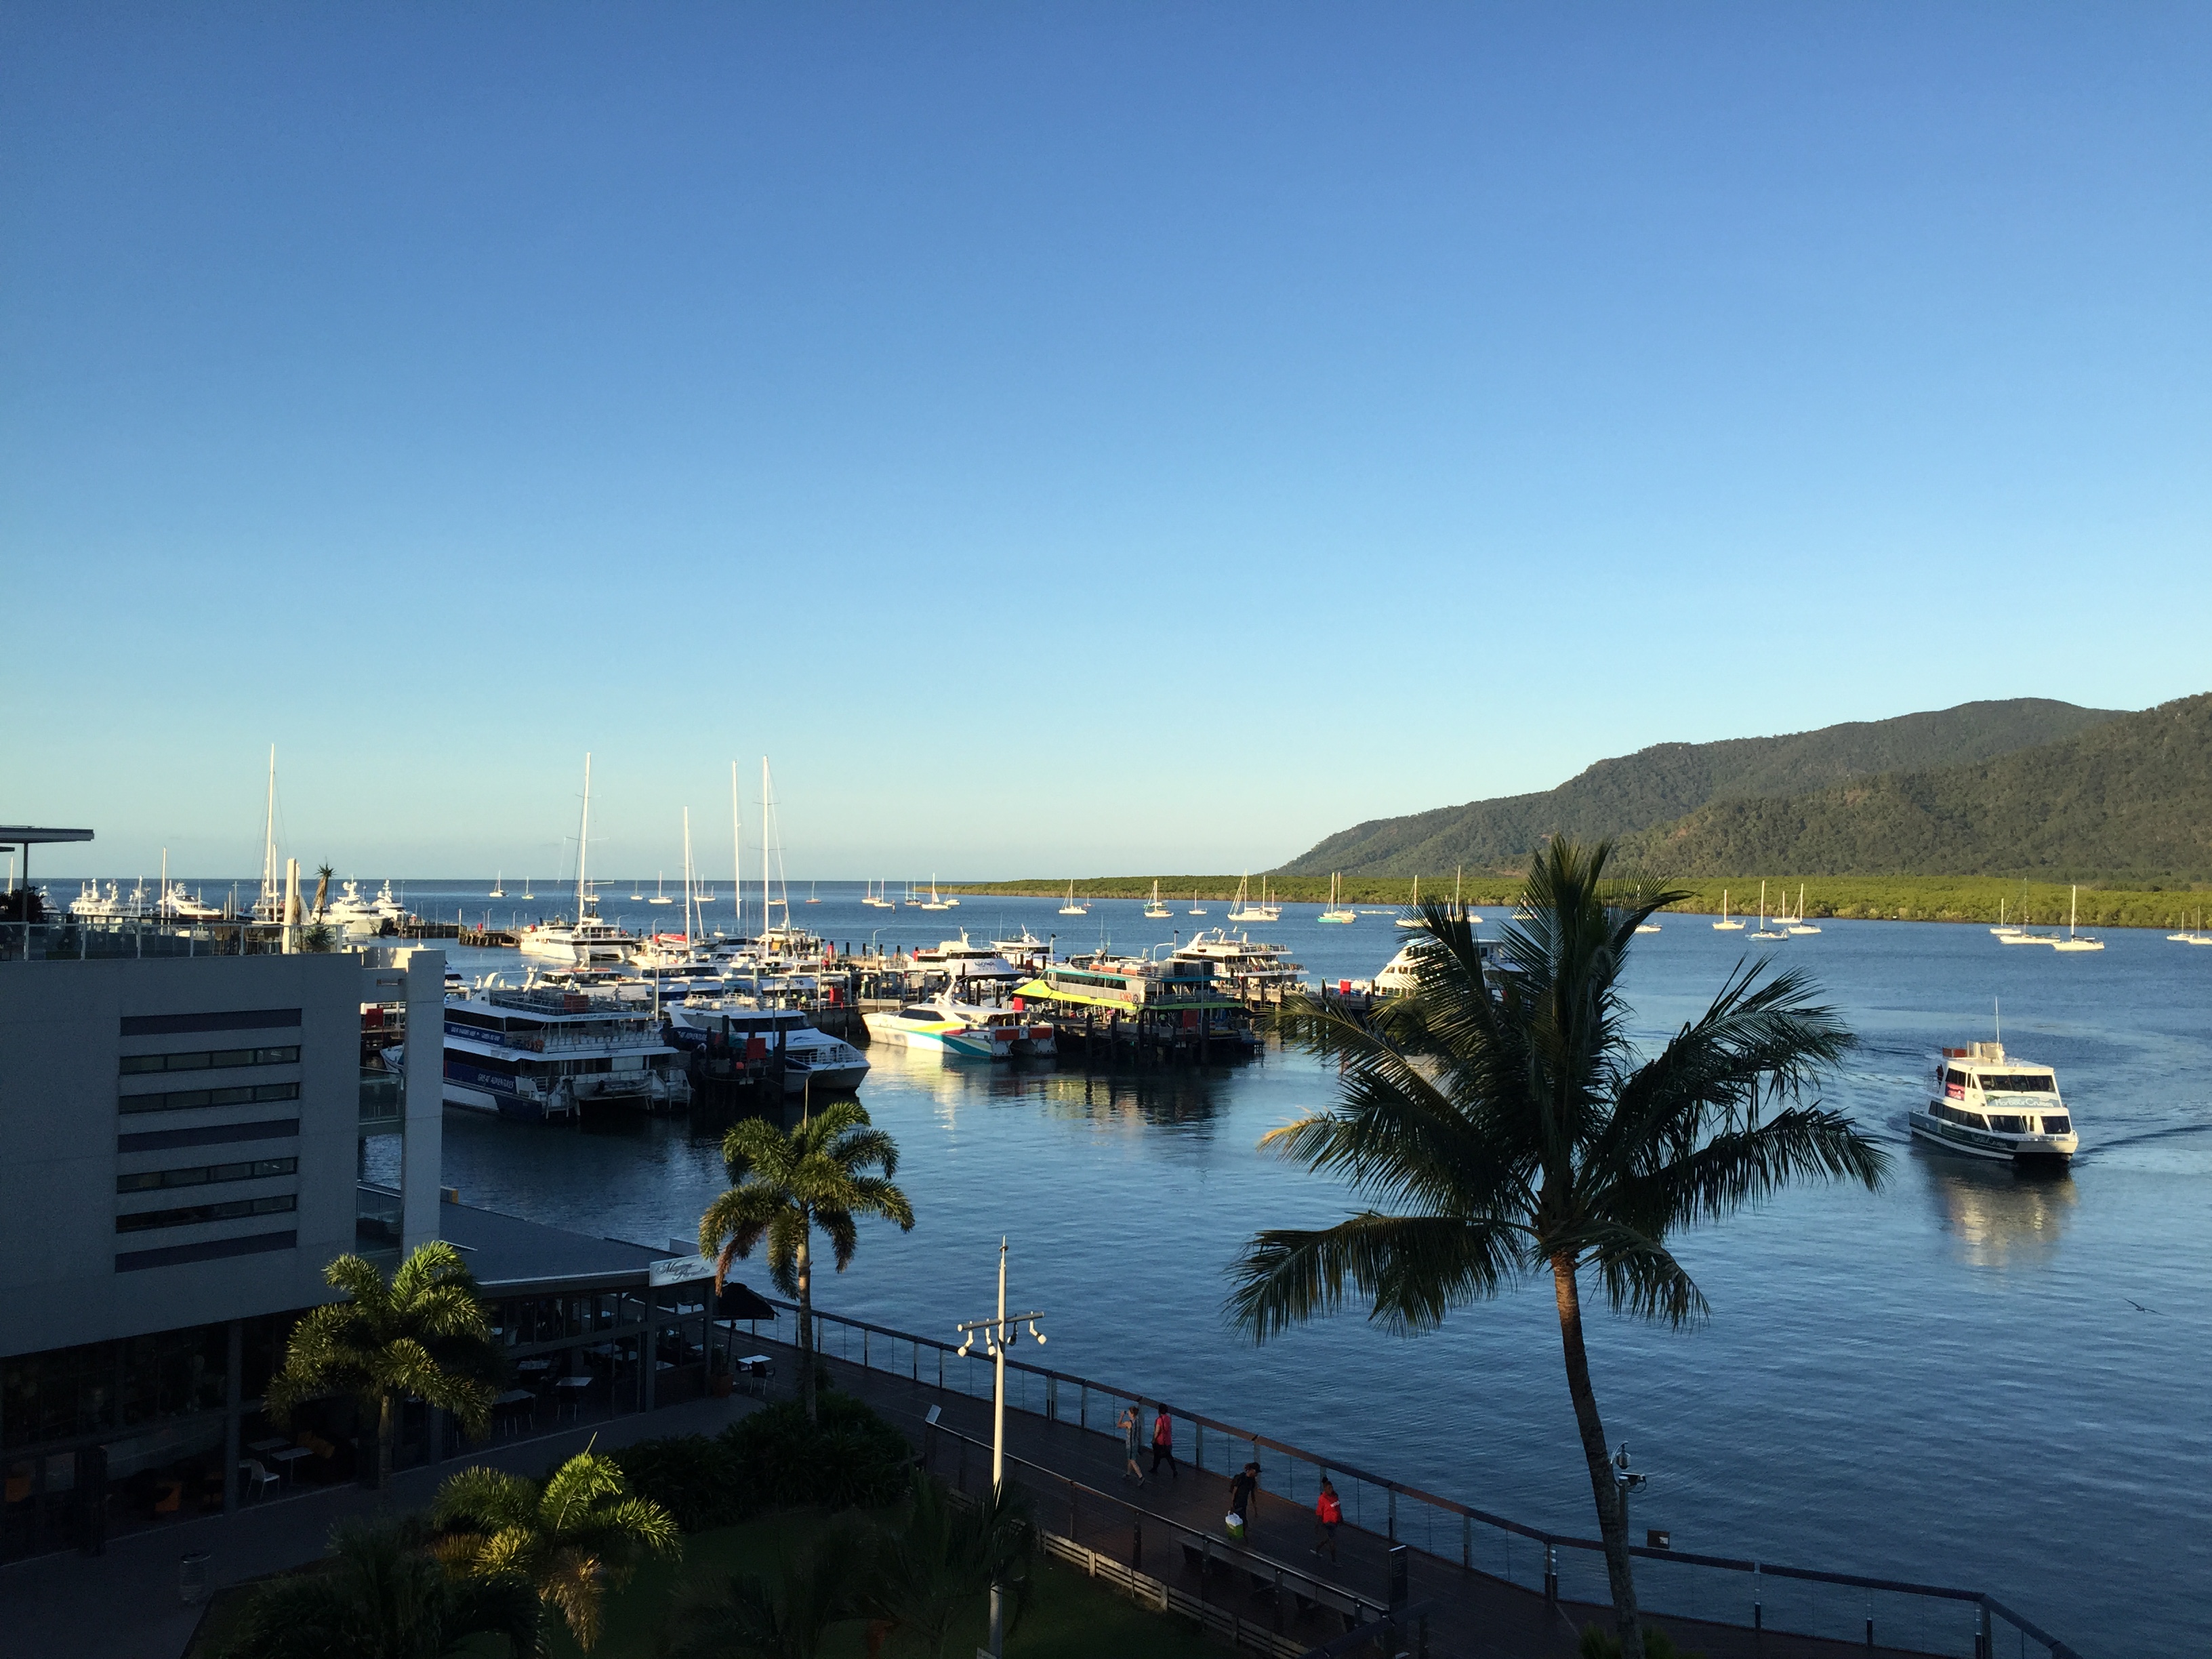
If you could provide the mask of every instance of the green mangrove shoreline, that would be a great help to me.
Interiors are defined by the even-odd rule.
[[[1981,877],[1859,878],[1796,875],[1766,878],[1770,914],[1786,900],[1793,909],[1802,884],[1808,917],[1995,923],[2001,918],[2039,926],[2063,925],[2068,918],[2069,884]],[[2134,888],[2086,884],[2080,886],[2078,921],[2084,927],[2176,929],[2212,913],[2212,883]],[[1162,897],[1181,916],[1195,896],[1216,910],[1235,896],[1240,877],[1188,874],[1077,879],[1078,897],[1121,900],[1148,899],[1156,880]],[[1756,915],[1761,878],[1672,880],[1663,884],[1692,896],[1668,908],[1684,914],[1719,915],[1725,897],[1731,913]],[[1410,878],[1344,877],[1340,885],[1342,901],[1356,906],[1405,906],[1413,898]],[[1460,878],[1460,892],[1468,902],[1486,907],[1509,905],[1518,900],[1522,878],[1518,872],[1489,872]],[[1064,896],[1068,882],[1038,879],[939,884],[941,890],[963,896]],[[1325,903],[1330,884],[1324,878],[1266,877],[1269,896],[1292,903]],[[1453,892],[1454,877],[1420,877],[1422,896],[1448,898]],[[1260,896],[1261,878],[1248,881],[1251,897]]]

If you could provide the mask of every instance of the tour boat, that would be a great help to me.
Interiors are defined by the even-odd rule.
[[[1717,931],[1742,931],[1744,925],[1740,920],[1729,919],[1729,890],[1723,889],[1723,913],[1722,920],[1711,925]]]
[[[2071,894],[2068,931],[2064,939],[2052,938],[2050,942],[2054,951],[2066,952],[2101,951],[2105,949],[2104,941],[2092,935],[2078,935],[2075,930],[2075,921],[2078,911],[2078,885],[2074,885]]]
[[[1083,915],[1088,914],[1088,904],[1077,904],[1074,894],[1074,881],[1071,878],[1066,901],[1057,913],[1063,915]]]
[[[781,1050],[783,1059],[783,1085],[787,1097],[816,1091],[849,1091],[858,1087],[872,1067],[860,1049],[811,1025],[805,1012],[741,1006],[733,1002],[696,1000],[668,1010],[666,1040],[684,1051],[702,1051],[717,1036],[756,1060]]]
[[[1302,966],[1288,957],[1289,946],[1251,940],[1245,932],[1232,935],[1224,928],[1202,931],[1171,952],[1174,961],[1207,964],[1214,982],[1241,1000],[1273,991],[1296,991],[1301,983]]]
[[[1153,884],[1152,898],[1143,912],[1145,917],[1157,919],[1168,917],[1172,914],[1170,908],[1163,903],[1159,896],[1158,879]]]
[[[1407,942],[1376,974],[1368,986],[1376,994],[1386,996],[1402,995],[1418,989],[1417,955],[1435,942],[1431,940]],[[1499,947],[1498,941],[1480,939],[1476,941],[1477,959],[1483,963],[1486,977],[1494,985],[1501,969],[1492,960]]]
[[[1340,877],[1333,872],[1330,900],[1328,907],[1322,910],[1317,919],[1322,923],[1349,924],[1357,921],[1357,913],[1354,909],[1342,905],[1339,900]]]
[[[315,923],[351,938],[370,938],[380,933],[381,921],[374,902],[362,897],[357,881],[342,881],[339,896],[327,900],[313,919]]]
[[[130,913],[119,893],[119,884],[111,881],[103,896],[99,881],[83,882],[80,896],[68,905],[69,915],[84,920],[118,920]]]
[[[929,1000],[908,1005],[896,1011],[872,1011],[863,1016],[871,1036],[892,1044],[937,1051],[963,1058],[1000,1060],[1017,1055],[1043,1055],[1054,1053],[1054,1035],[1051,1024],[1029,1020],[1018,1011],[961,1003],[945,991]]]
[[[911,955],[915,964],[945,973],[952,981],[975,981],[981,984],[994,981],[1011,981],[1025,976],[995,945],[987,947],[971,943],[963,929],[957,939],[945,940],[934,947],[917,947]]]
[[[1012,938],[990,940],[992,951],[1009,958],[1032,958],[1043,955],[1049,948],[1048,941],[1036,938],[1024,925],[1018,935]]]
[[[596,994],[546,985],[519,990],[491,989],[447,997],[444,1020],[444,1099],[446,1103],[525,1121],[578,1116],[586,1103],[653,1105],[689,1099],[690,1084],[675,1049],[662,1040],[659,1011],[651,999]]]
[[[2001,1041],[1941,1049],[1934,1081],[1939,1097],[1907,1115],[1912,1134],[1966,1156],[2019,1163],[2064,1162],[2075,1154],[2079,1143],[2069,1111],[2059,1094],[2053,1068],[2007,1057]]]

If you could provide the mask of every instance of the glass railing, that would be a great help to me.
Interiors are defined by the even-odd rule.
[[[363,1067],[359,1075],[359,1117],[363,1131],[370,1131],[374,1127],[396,1131],[404,1121],[404,1075],[396,1073]]]

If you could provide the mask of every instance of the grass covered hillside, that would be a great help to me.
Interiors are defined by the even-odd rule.
[[[1631,863],[1674,878],[1755,876],[1767,872],[1814,871],[1831,876],[1980,876],[2106,881],[2132,885],[2212,879],[2212,694],[2203,694],[2107,720],[2063,739],[1977,763],[1894,771],[1809,793],[1711,803],[1665,826],[1626,840],[1621,851]]]
[[[1616,838],[1672,822],[1718,800],[1796,796],[1859,777],[1978,763],[2074,735],[2115,718],[2117,714],[2042,698],[1976,702],[1880,721],[1848,723],[1795,734],[1699,744],[1668,743],[1599,763],[1558,788],[1363,823],[1328,838],[1281,868],[1281,875],[1385,875],[1519,866],[1547,834]]]

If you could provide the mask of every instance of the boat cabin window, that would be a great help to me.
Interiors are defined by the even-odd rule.
[[[2049,1074],[1982,1074],[1978,1079],[1979,1086],[1990,1092],[2055,1092],[2055,1079]]]
[[[1988,1126],[1982,1115],[1954,1106],[1945,1102],[1936,1102],[1930,1103],[1929,1111],[1932,1115],[1963,1127],[1978,1129],[1986,1129]]]
[[[2070,1117],[2064,1114],[2045,1114],[2042,1119],[2042,1132],[2046,1134],[2064,1134],[2071,1133]]]
[[[1955,1068],[1948,1068],[1943,1073],[1942,1081],[1948,1085],[1964,1088],[1970,1085],[1971,1080],[1968,1074]]]
[[[939,1009],[925,1006],[903,1007],[900,1012],[902,1018],[932,1022],[942,1021],[945,1017]]]
[[[1989,1115],[1988,1121],[1992,1130],[2010,1133],[2032,1133],[2032,1120],[2027,1115],[2013,1114],[1993,1114]]]

